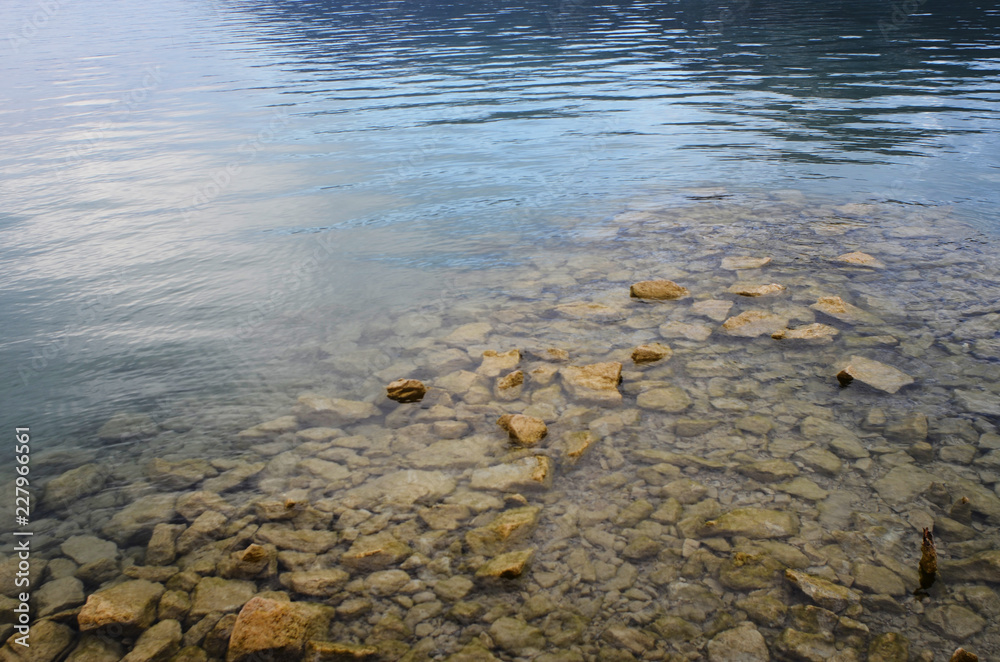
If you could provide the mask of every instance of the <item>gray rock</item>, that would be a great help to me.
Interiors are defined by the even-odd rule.
[[[104,527],[102,531],[107,536],[119,544],[127,544],[142,535],[151,532],[157,524],[169,522],[176,514],[175,505],[177,498],[175,494],[155,494],[140,498],[127,506],[113,516],[109,524]]]
[[[119,662],[124,655],[124,651],[120,643],[108,637],[102,636],[84,635],[79,638],[78,642],[64,662]]]
[[[46,619],[42,619],[34,622],[31,626],[29,647],[25,648],[11,641],[0,652],[0,657],[6,662],[22,661],[27,662],[57,662],[71,646],[75,636],[73,630],[66,626]]]
[[[107,473],[96,464],[86,464],[66,472],[48,482],[45,487],[43,500],[47,506],[57,509],[64,508],[77,502],[81,499],[94,494],[102,490],[107,481]]]
[[[986,625],[986,620],[967,608],[952,604],[932,608],[925,613],[924,620],[929,627],[940,634],[956,641],[963,642],[980,632]]]
[[[70,537],[63,542],[60,548],[64,555],[72,559],[78,564],[82,565],[105,558],[110,558],[114,559],[118,557],[118,547],[113,542],[90,535],[80,535]]]
[[[145,414],[136,414],[120,412],[112,416],[99,430],[97,434],[98,438],[104,441],[121,441],[152,436],[157,433],[158,427],[151,417]]]
[[[33,594],[38,609],[37,616],[42,617],[48,616],[84,603],[85,599],[83,584],[80,580],[74,577],[63,577],[46,583]]]
[[[175,653],[179,650],[182,637],[182,631],[181,624],[175,620],[161,620],[141,635],[136,642],[132,650],[123,658],[121,662],[166,662]]]
[[[747,624],[739,627],[723,631],[716,635],[707,645],[708,657],[711,662],[768,662],[770,655],[763,636],[753,625]]]
[[[530,652],[543,650],[545,646],[545,637],[541,630],[531,626],[519,619],[508,617],[502,617],[493,622],[489,630],[490,635],[497,644],[507,651],[515,655],[522,655]]]
[[[967,412],[992,416],[1000,416],[1000,396],[986,391],[954,390],[954,397],[958,405],[962,407]]]

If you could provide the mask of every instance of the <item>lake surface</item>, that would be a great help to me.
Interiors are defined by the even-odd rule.
[[[116,566],[144,565],[153,524],[187,525],[192,510],[161,502],[198,489],[223,494],[227,527],[271,498],[309,505],[295,527],[338,532],[316,567],[350,567],[350,582],[318,595],[277,576],[256,576],[258,590],[280,588],[339,608],[331,638],[380,646],[385,660],[412,650],[441,660],[476,641],[501,659],[632,659],[707,656],[708,642],[749,619],[772,651],[794,657],[791,628],[825,651],[833,635],[862,657],[876,637],[895,631],[941,659],[960,643],[987,659],[1000,653],[998,575],[962,566],[923,598],[913,596],[922,527],[937,530],[942,566],[997,549],[1000,514],[998,207],[1000,200],[1000,10],[988,3],[747,2],[466,4],[181,1],[150,4],[10,1],[3,7],[0,65],[0,251],[4,424],[32,427],[37,484],[92,462],[102,468],[69,499],[52,496],[36,512],[40,558],[55,559],[68,536],[94,533],[117,542]],[[501,586],[479,585],[459,598],[440,583],[473,576],[495,549],[470,546],[468,535],[514,507],[542,508],[520,547],[534,549],[530,572]],[[342,557],[357,539],[390,531],[421,556],[401,563],[416,585],[381,593]],[[794,514],[783,535],[711,534],[703,526],[740,507]],[[486,486],[475,472],[538,455],[554,463],[548,489]],[[899,369],[914,381],[893,394],[858,382],[842,389],[835,376],[858,355]],[[621,401],[576,393],[565,367],[622,362]],[[550,431],[540,450],[508,450],[497,416],[524,412],[544,420]],[[847,607],[810,599],[781,574],[788,567],[854,589]],[[688,298],[649,304],[628,297],[631,283],[670,278],[689,290]],[[305,392],[376,405],[369,416],[309,414]],[[422,405],[393,405],[383,387],[400,376],[422,379],[433,388]],[[754,338],[732,333],[722,322],[746,310],[763,312],[782,323]],[[773,340],[770,333],[816,322],[838,331],[828,342]],[[834,627],[804,608],[774,617],[766,599],[827,608],[850,620]],[[632,362],[632,348],[655,341],[671,346],[673,355],[648,365]],[[136,499],[159,504],[143,525],[112,519]],[[837,317],[810,306],[835,295],[862,311]],[[499,373],[481,364],[484,350],[521,353]],[[723,258],[771,257],[758,269],[727,269]],[[118,578],[69,571],[91,592]],[[495,381],[520,367],[526,382],[506,392]],[[874,257],[875,266],[844,264],[838,257],[860,250]],[[785,289],[757,298],[737,292],[773,282]],[[584,432],[594,439],[579,461],[568,453]],[[754,578],[733,578],[736,559],[757,569]],[[286,554],[279,572],[312,571]],[[707,301],[732,303],[722,314],[705,315]],[[421,493],[391,496],[400,480]],[[187,474],[154,461],[189,462]],[[973,513],[951,510],[965,496]]]

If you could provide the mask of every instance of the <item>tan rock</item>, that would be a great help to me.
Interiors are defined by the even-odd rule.
[[[521,359],[521,352],[517,349],[513,349],[503,353],[499,353],[493,350],[488,350],[484,352],[482,362],[476,373],[488,377],[497,377],[503,372],[512,369],[517,366]]]
[[[41,619],[32,623],[27,647],[17,643],[16,638],[23,636],[17,632],[11,635],[4,647],[0,649],[0,659],[4,662],[58,662],[74,642],[75,634],[73,630],[65,625],[46,619]],[[7,629],[9,622],[5,616],[4,628]],[[11,632],[14,625],[9,625]]]
[[[517,397],[520,392],[519,387],[524,384],[524,373],[520,370],[516,370],[504,376],[497,381],[497,391],[503,399],[512,399]],[[503,397],[509,394],[511,397]]]
[[[662,337],[667,338],[683,338],[699,342],[706,340],[712,333],[712,328],[703,324],[691,323],[687,323],[674,320],[666,323],[659,327],[659,332]]]
[[[728,270],[736,270],[760,268],[767,265],[772,261],[771,257],[730,256],[729,256],[722,258],[721,268]]]
[[[569,352],[560,348],[549,347],[551,348],[535,349],[528,351],[532,357],[542,361],[559,362],[565,361],[569,359]]]
[[[772,334],[772,338],[779,340],[798,340],[807,341],[814,344],[827,344],[832,342],[834,337],[839,334],[839,331],[833,327],[819,323],[814,323],[806,326],[794,329],[782,329]]]
[[[540,511],[538,507],[527,506],[506,511],[485,526],[470,530],[465,536],[466,544],[473,553],[488,556],[494,556],[505,552],[528,539],[537,527]]]
[[[337,427],[365,420],[378,414],[379,410],[370,402],[355,401],[336,398],[330,398],[314,394],[306,394],[299,397],[297,405],[294,410],[299,422],[306,427]]]
[[[172,462],[159,458],[155,458],[146,465],[144,472],[147,479],[152,483],[163,490],[170,491],[185,489],[207,478],[217,476],[218,472],[204,459],[192,458],[176,462]]]
[[[852,265],[876,268],[884,268],[886,265],[871,255],[861,252],[852,252],[838,256],[835,260]]]
[[[846,302],[840,296],[826,296],[818,299],[816,303],[810,306],[812,309],[830,316],[848,324],[878,324],[882,321],[875,315]]]
[[[675,386],[669,386],[662,388],[654,388],[639,394],[637,398],[637,404],[640,408],[657,410],[672,413],[678,413],[688,408],[692,403],[691,399],[682,388]]]
[[[731,336],[748,337],[755,337],[766,334],[771,334],[787,327],[788,319],[773,313],[760,310],[748,310],[726,320],[722,325],[724,330]]]
[[[539,455],[526,457],[512,462],[475,470],[472,475],[470,485],[473,489],[485,489],[501,491],[532,489],[549,489],[552,483],[553,475],[553,467],[552,460],[546,456]]]
[[[341,555],[341,563],[351,569],[370,572],[383,569],[401,562],[411,554],[412,550],[386,530],[372,535],[362,536],[356,539],[348,551]]]
[[[175,653],[179,650],[182,639],[182,630],[181,625],[177,620],[167,619],[158,622],[140,636],[131,651],[120,662],[166,662]]]
[[[498,419],[497,424],[508,433],[511,441],[519,445],[528,447],[537,445],[547,434],[547,427],[543,421],[534,417],[517,414],[513,415],[507,414]]]
[[[723,322],[727,317],[729,312],[733,305],[732,301],[724,300],[713,300],[705,300],[694,303],[691,308],[691,312],[696,315],[708,318],[717,322]]]
[[[255,597],[244,605],[237,618],[233,629],[225,662],[251,662],[262,659],[272,660],[276,662],[297,662],[302,659],[306,643],[313,639],[323,639],[329,626],[330,612],[321,606],[298,602],[286,602],[259,597]]]
[[[660,343],[652,343],[640,345],[634,349],[631,355],[632,361],[638,364],[648,363],[670,358],[673,352],[671,348]]]
[[[125,582],[97,592],[89,596],[77,618],[81,632],[97,629],[106,626],[117,626],[127,633],[136,634],[148,628],[155,620],[158,602],[165,589],[162,585],[143,580],[135,580]]]
[[[312,640],[307,643],[304,662],[342,662],[369,660],[374,660],[379,657],[380,649],[375,646],[340,642],[318,641]]]
[[[914,382],[913,378],[897,369],[882,363],[861,356],[851,356],[846,366],[837,374],[837,378],[841,385],[845,386],[856,380],[875,388],[891,394],[895,393],[901,388]]]
[[[672,281],[666,280],[654,280],[652,281],[644,281],[633,284],[630,289],[630,296],[635,298],[661,300],[669,300],[687,297],[690,293],[688,289]]]
[[[256,585],[249,581],[223,579],[218,577],[204,577],[198,582],[193,593],[190,616],[194,618],[200,618],[212,612],[220,612],[225,613],[238,611],[256,592]]]
[[[733,510],[720,516],[714,520],[706,522],[703,528],[704,537],[717,536],[742,536],[754,539],[784,538],[798,534],[799,528],[798,517],[792,512],[771,510],[749,507]]]
[[[798,570],[786,569],[785,575],[788,580],[820,607],[836,612],[844,611],[849,605],[860,603],[860,594],[848,588]]]
[[[513,578],[520,576],[529,565],[534,555],[534,549],[527,549],[502,554],[492,559],[479,568],[476,573],[476,577],[480,579],[490,579]]]
[[[454,478],[440,471],[404,470],[390,473],[368,481],[346,493],[345,499],[366,507],[381,504],[408,506],[418,502],[429,503],[438,501],[455,490],[456,483]]]
[[[74,504],[80,499],[102,490],[108,478],[107,472],[96,464],[86,464],[70,470],[51,480],[46,484],[43,500],[46,505],[55,508],[62,508]]]
[[[620,403],[622,398],[618,388],[621,378],[622,364],[618,362],[606,362],[580,366],[565,366],[560,371],[564,385],[571,396],[580,399],[612,404]]]
[[[564,458],[571,464],[575,464],[588,450],[598,439],[590,430],[570,432],[564,435],[560,446],[562,450]]]
[[[348,573],[338,568],[326,568],[317,570],[303,570],[284,573],[278,577],[283,586],[294,592],[315,597],[328,597],[337,593],[346,584],[350,577]]]
[[[241,551],[231,553],[229,557],[219,564],[220,575],[225,578],[244,579],[252,579],[260,576],[273,575],[276,571],[277,552],[274,545],[261,545],[253,543]]]
[[[756,297],[767,296],[777,294],[785,290],[785,286],[776,283],[764,284],[737,283],[729,288],[729,292],[739,295],[749,297]]]
[[[463,325],[453,330],[449,335],[444,338],[444,342],[453,345],[458,345],[460,346],[484,342],[492,328],[490,324],[485,322],[477,322]]]
[[[388,398],[399,403],[411,403],[421,401],[426,393],[427,388],[421,381],[414,379],[398,379],[388,384],[386,388]]]

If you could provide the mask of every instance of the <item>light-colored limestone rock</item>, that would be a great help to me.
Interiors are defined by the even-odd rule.
[[[765,284],[743,283],[736,283],[727,290],[731,293],[747,297],[759,297],[776,295],[786,290],[785,286],[775,283]]]
[[[387,531],[383,531],[375,534],[357,538],[349,549],[341,556],[340,560],[343,565],[351,569],[370,572],[383,569],[401,562],[413,552],[410,548]]]
[[[798,518],[795,514],[790,512],[747,507],[733,510],[705,523],[702,529],[702,537],[725,536],[741,536],[754,539],[783,538],[795,535],[799,532],[799,523]]]
[[[772,338],[779,340],[797,340],[806,341],[815,344],[830,344],[839,333],[837,329],[831,326],[819,323],[815,323],[794,329],[782,329],[772,334]]]
[[[411,403],[421,401],[427,392],[427,387],[420,380],[403,378],[394,381],[387,385],[386,390],[388,399],[401,403]]]
[[[506,511],[484,526],[469,531],[465,536],[466,544],[473,553],[488,556],[494,556],[509,551],[511,547],[518,545],[528,539],[537,527],[540,508],[531,506],[527,506]]]
[[[668,386],[663,388],[655,388],[639,394],[637,398],[637,405],[641,408],[662,411],[669,413],[679,413],[691,406],[692,400],[683,389],[677,386]]]
[[[481,366],[476,370],[476,374],[488,377],[497,377],[503,372],[511,370],[517,366],[521,359],[521,352],[517,349],[512,349],[506,352],[500,353],[494,350],[487,350],[483,352]]]
[[[861,266],[875,268],[885,268],[885,264],[867,253],[856,251],[857,252],[845,253],[835,258],[835,260],[854,266]]]
[[[508,433],[511,442],[524,447],[536,446],[548,433],[547,427],[541,419],[519,414],[507,414],[497,420],[497,424]]]
[[[436,502],[454,491],[456,483],[453,477],[439,471],[404,470],[384,475],[368,481],[360,486],[348,491],[345,496],[345,503],[353,503],[360,506],[380,504],[408,506],[418,502],[425,503]]]
[[[45,486],[43,501],[47,506],[54,508],[64,508],[75,503],[79,500],[100,491],[106,483],[108,477],[106,471],[96,464],[87,464],[68,471],[49,481]]]
[[[534,549],[526,549],[505,553],[493,558],[480,567],[476,572],[476,577],[480,579],[502,579],[519,577],[527,569],[534,555]]]
[[[898,369],[868,358],[859,356],[852,356],[837,374],[837,378],[841,385],[845,386],[855,380],[891,394],[895,393],[901,388],[914,382],[913,378]]]
[[[881,320],[873,314],[846,302],[840,296],[825,296],[818,299],[816,303],[809,306],[814,310],[823,313],[848,324],[880,324]]]
[[[162,585],[143,580],[131,580],[91,594],[78,615],[78,623],[81,631],[85,632],[107,626],[117,626],[130,633],[138,633],[149,627],[155,620],[158,602],[165,589]]]
[[[673,353],[671,347],[658,343],[651,343],[637,346],[632,352],[631,357],[634,363],[641,364],[654,362],[670,358]]]
[[[708,656],[709,662],[768,662],[771,658],[763,636],[752,624],[747,624],[743,626],[723,631],[715,636],[707,645]]]
[[[731,256],[727,256],[722,259],[721,268],[728,270],[734,270],[753,269],[760,268],[772,262],[772,257]]]
[[[229,580],[216,577],[203,577],[198,583],[194,589],[190,614],[191,618],[201,618],[213,612],[229,613],[238,611],[257,591],[256,586],[253,582],[240,580]]]
[[[340,591],[349,579],[350,575],[346,572],[338,568],[325,568],[316,570],[299,570],[280,574],[279,579],[283,586],[293,592],[314,597],[329,597]]]
[[[849,606],[860,602],[860,594],[846,587],[836,584],[822,578],[800,571],[786,568],[785,575],[789,581],[820,607],[836,612],[841,612]]]
[[[616,404],[621,402],[622,396],[618,389],[621,378],[622,364],[618,362],[606,362],[580,366],[564,366],[560,371],[564,385],[572,397],[579,399],[608,404]]]
[[[167,619],[158,622],[149,629],[142,633],[135,643],[131,651],[120,662],[166,662],[179,650],[182,639],[182,626],[177,620]]]
[[[757,337],[765,334],[770,335],[786,327],[788,323],[788,318],[770,312],[759,310],[748,310],[726,320],[722,326],[725,332],[732,336],[745,337]]]
[[[727,317],[733,305],[732,301],[724,300],[713,299],[698,301],[691,306],[691,312],[695,315],[708,318],[717,322],[723,322]]]
[[[662,337],[670,339],[675,338],[682,338],[698,342],[706,340],[712,334],[712,328],[703,324],[691,323],[687,323],[675,320],[665,323],[659,327],[659,332]]]
[[[302,659],[307,641],[325,639],[330,619],[330,609],[308,603],[279,601],[258,596],[253,598],[244,605],[235,621],[226,656],[226,662],[251,662],[255,660],[265,659],[277,662],[296,662]]]
[[[299,397],[297,405],[294,410],[299,422],[306,427],[330,427],[334,428],[362,421],[377,415],[379,411],[372,403],[335,398],[330,398],[314,394],[305,394]]]
[[[502,491],[529,489],[550,489],[553,478],[553,464],[551,459],[546,456],[537,455],[522,458],[512,462],[475,470],[471,476],[470,485],[473,489],[484,489]]]

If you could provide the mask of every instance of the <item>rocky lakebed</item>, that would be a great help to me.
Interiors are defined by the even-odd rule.
[[[1000,270],[996,242],[937,208],[882,204],[806,204],[793,191],[750,202],[712,191],[691,194],[683,204],[639,204],[502,269],[470,274],[465,289],[430,305],[347,320],[307,349],[315,378],[265,412],[218,417],[192,403],[180,411],[116,413],[84,445],[35,457],[32,473],[45,476],[32,522],[31,648],[15,646],[17,557],[10,553],[0,564],[3,660],[36,662],[487,661],[769,660],[948,661],[959,646],[987,661],[1000,657]],[[924,529],[933,534],[936,568],[925,567]]]

